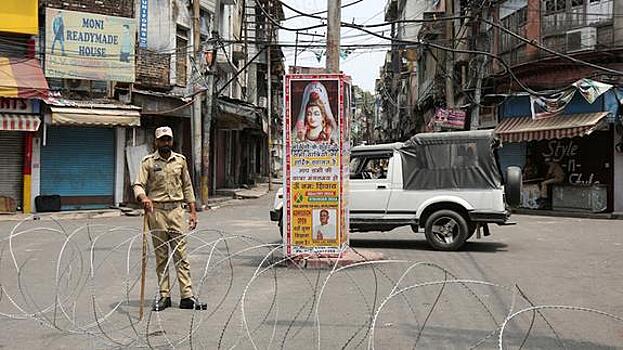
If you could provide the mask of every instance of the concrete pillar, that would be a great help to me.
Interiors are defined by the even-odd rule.
[[[500,29],[493,27],[492,30],[492,53],[497,56],[499,52],[500,33]],[[497,6],[491,11],[492,21],[496,24],[499,20],[499,6]],[[492,61],[492,68],[493,72],[500,72],[501,68],[500,62],[494,58]]]
[[[541,33],[541,13],[540,9],[541,4],[541,0],[528,0],[527,22],[526,35],[527,39],[535,40],[540,43]],[[530,59],[536,59],[539,54],[539,49],[531,45],[526,45],[526,56]]]
[[[613,47],[619,47],[623,46],[623,1],[619,0],[614,0],[613,3],[614,8],[613,9],[613,26],[614,40]]]

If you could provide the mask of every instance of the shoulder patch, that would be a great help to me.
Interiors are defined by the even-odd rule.
[[[178,153],[174,153],[175,156],[181,158],[182,160],[186,160],[186,157],[182,154]]]
[[[152,153],[149,154],[143,157],[141,162],[144,162],[152,158],[153,158],[154,154]]]

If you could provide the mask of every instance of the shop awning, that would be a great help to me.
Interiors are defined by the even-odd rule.
[[[59,126],[116,127],[129,127],[140,126],[140,113],[136,110],[112,109],[78,108],[60,107],[51,106],[51,124]]]
[[[5,131],[27,131],[32,132],[37,131],[41,123],[40,117],[33,115],[4,114],[0,114],[0,130]]]
[[[219,97],[217,106],[218,106],[219,115],[217,121],[217,126],[219,123],[223,127],[234,129],[253,128],[260,128],[261,126],[259,123],[260,109],[254,106],[241,101]]]
[[[523,142],[554,139],[569,138],[588,135],[600,127],[600,123],[605,117],[609,115],[609,112],[601,112],[599,113],[593,113],[562,115],[539,119],[533,119],[530,117],[506,118],[498,125],[495,131],[503,142]]]
[[[49,88],[40,64],[37,59],[10,58],[6,57],[0,57],[0,97],[37,98],[47,98]]]

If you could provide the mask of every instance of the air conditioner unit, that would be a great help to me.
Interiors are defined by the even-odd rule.
[[[586,27],[567,31],[566,36],[567,52],[575,52],[589,50],[594,50],[596,46],[597,42],[597,29],[594,27]]]
[[[64,79],[64,88],[69,90],[80,91],[90,91],[91,89],[91,85],[89,80],[73,79]]]

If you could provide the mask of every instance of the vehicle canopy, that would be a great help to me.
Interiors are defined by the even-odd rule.
[[[501,145],[492,130],[480,130],[478,131],[467,131],[417,134],[401,146],[398,150],[402,158],[403,188],[409,190],[458,189],[498,189],[502,184],[502,178],[496,156],[496,149]]]

